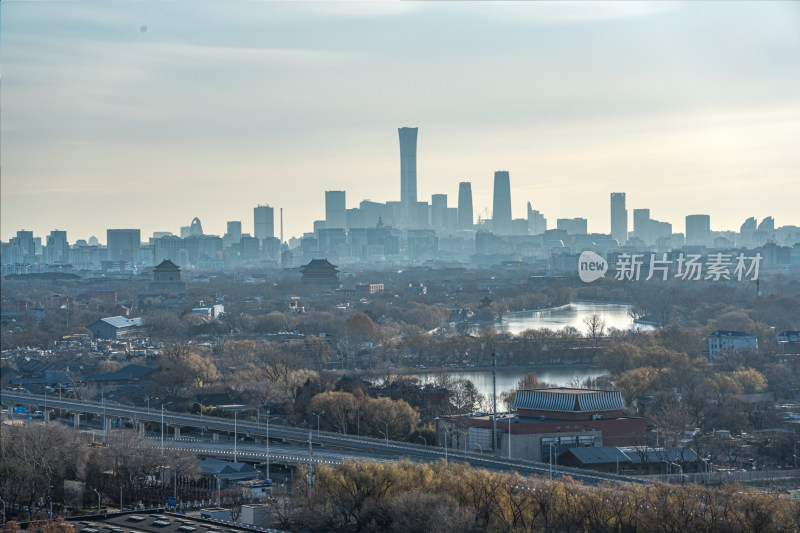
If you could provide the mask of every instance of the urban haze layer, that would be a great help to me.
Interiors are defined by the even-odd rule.
[[[417,128],[399,128],[401,201],[346,207],[344,191],[325,191],[326,216],[300,239],[276,238],[274,208],[254,207],[254,235],[242,234],[240,221],[229,222],[225,236],[206,235],[197,217],[177,235],[156,233],[144,244],[138,229],[108,229],[105,247],[94,238],[69,244],[65,230],[53,230],[44,241],[24,229],[2,247],[2,432],[0,436],[0,495],[4,518],[27,525],[41,520],[68,533],[134,526],[187,531],[224,526],[234,533],[275,528],[288,531],[415,531],[516,530],[509,524],[524,518],[531,531],[605,524],[618,501],[645,501],[615,518],[620,524],[669,523],[681,530],[688,509],[704,531],[727,531],[734,520],[746,531],[791,531],[796,525],[800,479],[796,452],[800,429],[800,228],[747,218],[738,231],[711,231],[709,215],[687,214],[685,234],[651,217],[648,209],[634,209],[631,232],[624,191],[610,193],[610,233],[589,235],[585,219],[558,219],[555,230],[530,204],[526,218],[511,217],[510,171],[495,172],[493,217],[475,220],[469,181],[459,184],[458,207],[449,207],[444,194],[417,201]],[[395,487],[353,498],[350,488]],[[544,516],[552,507],[566,509],[555,526]],[[477,490],[490,499],[472,500]]]
[[[525,218],[512,218],[511,172],[499,169],[494,175],[492,217],[475,220],[471,182],[460,182],[456,206],[449,206],[447,194],[433,194],[429,203],[417,199],[417,128],[403,127],[398,129],[400,150],[400,201],[377,202],[362,200],[357,208],[347,208],[346,191],[325,190],[325,219],[314,221],[312,230],[297,238],[283,239],[282,213],[269,205],[253,207],[253,235],[242,232],[242,221],[229,221],[224,236],[205,234],[199,216],[181,228],[179,236],[167,231],[156,232],[143,244],[140,229],[108,228],[104,247],[96,237],[69,243],[66,230],[54,230],[44,237],[22,229],[2,247],[2,275],[52,271],[99,270],[118,272],[152,267],[168,259],[183,269],[206,270],[225,268],[295,267],[323,258],[336,264],[413,265],[453,265],[479,267],[516,260],[552,272],[576,271],[579,252],[592,249],[614,263],[619,252],[647,252],[672,253],[681,249],[732,253],[740,249],[759,249],[767,265],[797,265],[800,260],[800,227],[793,225],[776,226],[772,217],[745,219],[738,230],[712,231],[709,214],[686,214],[684,232],[674,231],[672,224],[651,218],[650,208],[635,209],[630,217],[624,192],[610,192],[610,227],[608,233],[587,233],[587,218],[557,218],[554,229],[542,212],[528,203]]]
[[[800,4],[785,2],[2,2],[3,101],[0,266],[0,533],[159,533],[591,531],[783,532],[800,530],[800,233],[798,171]]]

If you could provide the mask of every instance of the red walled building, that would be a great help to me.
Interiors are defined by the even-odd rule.
[[[626,416],[624,403],[620,391],[561,388],[521,390],[516,392],[513,406],[517,413],[499,413],[497,421],[499,455],[517,458],[538,461],[548,461],[551,452],[558,453],[569,447],[614,446],[628,446],[644,444],[645,427],[643,418]],[[446,430],[448,437],[448,446],[486,452],[491,451],[493,444],[492,433],[494,422],[491,414],[476,413],[471,416],[437,420],[437,436],[442,447]]]

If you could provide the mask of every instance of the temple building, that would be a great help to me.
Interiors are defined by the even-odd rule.
[[[339,282],[339,272],[336,266],[332,264],[326,259],[313,259],[311,262],[301,268],[301,279],[304,283],[308,283],[328,285],[334,285],[338,286]]]
[[[158,265],[153,268],[153,280],[148,283],[148,290],[152,293],[162,294],[175,293],[181,293],[185,292],[186,288],[185,282],[181,281],[181,271],[180,267],[167,258]]]

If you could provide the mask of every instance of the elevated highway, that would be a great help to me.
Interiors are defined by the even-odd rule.
[[[91,413],[102,418],[107,429],[109,417],[118,417],[130,420],[143,431],[144,422],[164,423],[173,428],[173,438],[164,441],[166,445],[190,451],[199,455],[233,459],[234,455],[248,461],[266,461],[266,448],[264,444],[246,444],[235,442],[181,440],[179,428],[202,428],[212,434],[229,433],[250,437],[257,441],[269,437],[271,442],[277,440],[288,446],[283,458],[278,456],[274,446],[270,445],[270,460],[290,464],[308,463],[309,457],[307,450],[310,436],[313,449],[312,459],[333,463],[350,458],[381,460],[395,460],[406,459],[423,462],[434,462],[440,460],[464,462],[476,467],[497,471],[513,471],[525,475],[550,476],[549,464],[464,451],[364,437],[272,424],[267,425],[248,421],[235,421],[231,419],[128,406],[118,404],[66,399],[20,392],[2,391],[2,401],[10,411],[14,404],[39,409],[67,409],[79,422],[81,414]],[[588,485],[614,482],[633,483],[649,483],[644,479],[589,471],[559,466],[553,475],[569,476]],[[297,452],[288,453],[293,447]]]

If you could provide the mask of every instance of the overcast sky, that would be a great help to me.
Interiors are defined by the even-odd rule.
[[[737,229],[747,217],[775,216],[777,226],[800,222],[800,2],[563,2],[260,2],[256,1],[94,2],[3,2],[0,6],[0,50],[2,63],[1,188],[0,238],[7,240],[23,227],[43,236],[53,229],[67,229],[69,242],[95,235],[105,242],[105,228],[141,227],[144,241],[155,231],[173,231],[199,217],[206,233],[223,235],[227,220],[242,220],[244,232],[253,232],[253,206],[268,204],[284,210],[285,237],[299,236],[324,216],[324,190],[346,190],[348,208],[363,200],[400,200],[399,126],[418,126],[418,199],[429,202],[431,194],[444,193],[455,208],[459,181],[472,181],[476,217],[490,215],[493,171],[510,171],[513,217],[524,217],[528,200],[555,226],[556,218],[587,217],[590,232],[609,232],[609,192],[627,192],[627,209],[650,208],[652,217],[673,223],[673,231],[683,232],[685,214],[710,213],[712,230]]]

